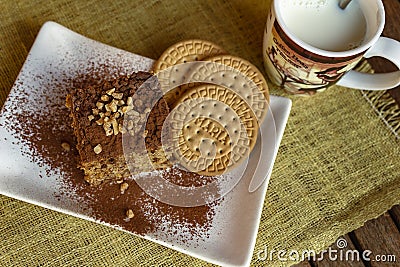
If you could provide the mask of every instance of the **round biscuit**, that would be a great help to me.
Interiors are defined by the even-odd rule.
[[[173,153],[177,161],[184,167],[190,171],[209,176],[218,175],[223,173],[233,168],[248,157],[257,140],[258,128],[257,118],[245,101],[233,91],[217,85],[207,84],[203,84],[192,89],[184,94],[178,101],[174,109],[171,113],[172,119]]]

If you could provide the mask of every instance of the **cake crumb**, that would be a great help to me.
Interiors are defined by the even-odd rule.
[[[69,152],[70,150],[70,144],[66,142],[62,142],[61,145],[61,146],[65,151]]]
[[[132,219],[134,216],[134,214],[132,210],[130,209],[128,209],[126,213],[126,216],[130,219]]]
[[[125,194],[123,193],[128,189],[129,185],[128,183],[124,182],[120,185],[120,188],[121,194]]]

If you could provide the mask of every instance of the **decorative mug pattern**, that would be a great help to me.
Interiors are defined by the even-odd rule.
[[[316,54],[303,48],[293,41],[283,30],[276,19],[273,8],[269,14],[264,34],[263,53],[265,69],[270,80],[281,88],[292,94],[306,94],[311,95],[324,90],[328,87],[334,84],[345,74],[356,66],[363,56],[365,51],[352,56],[342,57],[328,57]]]

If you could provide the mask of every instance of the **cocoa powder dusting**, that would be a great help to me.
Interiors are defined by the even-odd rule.
[[[58,77],[48,80],[40,76],[35,78],[43,81],[45,95],[32,97],[35,93],[35,89],[23,86],[18,95],[13,95],[13,104],[4,108],[3,113],[10,114],[6,119],[12,123],[1,126],[6,128],[28,149],[22,153],[32,161],[41,166],[50,166],[45,172],[49,173],[59,170],[62,187],[61,195],[75,197],[80,201],[88,214],[97,220],[114,225],[118,225],[124,229],[139,235],[153,234],[160,231],[165,234],[175,236],[179,232],[182,236],[178,238],[183,242],[188,239],[207,238],[214,214],[214,209],[218,201],[211,204],[193,208],[187,208],[171,206],[160,202],[147,195],[134,181],[125,181],[128,185],[121,192],[121,185],[116,182],[105,183],[98,187],[90,186],[83,178],[83,173],[78,167],[78,155],[68,110],[65,106],[65,98],[70,88],[83,88],[88,85],[98,83],[103,79],[113,78],[118,73],[124,72],[120,69],[106,64],[88,68],[82,73],[76,73],[71,77]],[[194,176],[177,169],[172,168],[155,174],[182,185],[200,185],[205,182],[195,182]],[[26,106],[39,103],[44,108],[33,110]],[[11,105],[18,105],[19,111],[10,110]]]
[[[213,210],[211,205],[207,205],[189,208],[172,206],[158,201],[148,195],[139,187],[135,181],[125,181],[128,185],[127,189],[121,194],[121,185],[115,182],[104,183],[99,186],[87,186],[79,188],[81,196],[85,195],[90,201],[94,217],[110,224],[121,226],[123,229],[140,234],[153,233],[157,231],[175,231],[168,234],[176,234],[176,230],[167,229],[164,225],[185,225],[185,229],[180,229],[187,236],[207,237],[207,229],[210,225],[213,214]],[[173,168],[172,169],[158,172],[153,175],[160,175],[171,181],[175,180],[175,173],[184,171]],[[130,219],[127,215],[128,210],[132,210],[134,216]],[[183,235],[180,241],[185,241]]]

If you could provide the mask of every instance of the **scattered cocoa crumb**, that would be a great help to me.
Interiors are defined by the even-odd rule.
[[[126,216],[130,219],[132,219],[134,216],[134,214],[132,210],[130,209],[128,209],[126,213]]]
[[[128,189],[129,185],[128,183],[124,182],[120,185],[120,188],[121,194],[125,194],[123,193]]]
[[[65,151],[69,152],[71,149],[70,144],[66,142],[62,142],[61,145],[61,146]]]

